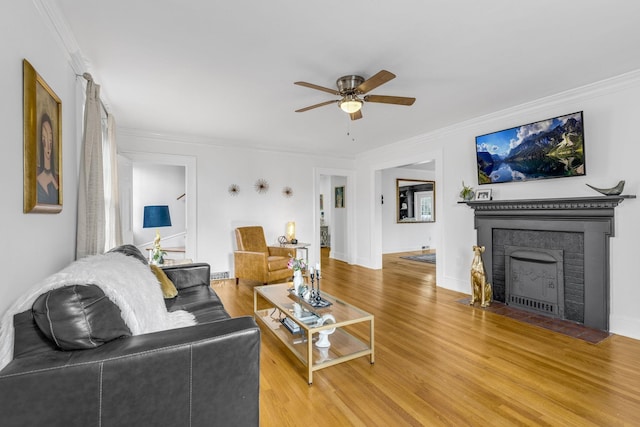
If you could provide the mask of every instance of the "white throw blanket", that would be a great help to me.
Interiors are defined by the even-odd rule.
[[[81,285],[94,284],[100,287],[108,298],[120,308],[122,317],[133,335],[143,334],[157,331],[195,325],[196,321],[191,313],[181,310],[167,312],[160,286],[155,276],[147,265],[132,257],[119,253],[107,253],[107,254],[91,256],[74,262],[64,269],[45,279],[19,299],[4,313],[0,322],[0,369],[4,368],[13,358],[14,335],[13,316],[30,308],[38,296],[50,290],[68,285]]]

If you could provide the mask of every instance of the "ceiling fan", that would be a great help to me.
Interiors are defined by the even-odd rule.
[[[361,110],[363,102],[371,102],[410,106],[415,102],[415,98],[409,97],[388,96],[380,95],[365,95],[372,90],[393,79],[397,76],[387,70],[382,70],[365,81],[363,77],[356,75],[349,75],[341,77],[336,80],[337,90],[301,81],[294,82],[294,84],[326,92],[341,97],[340,99],[327,101],[296,110],[296,112],[304,112],[316,108],[335,103],[344,111],[350,115],[351,120],[357,120],[363,117]],[[361,94],[366,96],[360,98]]]

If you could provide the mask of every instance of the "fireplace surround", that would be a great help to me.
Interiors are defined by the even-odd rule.
[[[605,331],[609,331],[609,238],[614,235],[614,208],[626,198],[633,198],[636,196],[599,196],[595,197],[543,199],[475,201],[463,202],[474,209],[474,225],[477,231],[477,244],[486,248],[483,255],[487,278],[492,285],[495,300],[550,316],[570,320]],[[514,262],[518,264],[517,281],[527,275],[546,282],[544,286],[532,284],[530,289],[523,291],[523,283],[518,283],[515,295],[509,293],[513,277],[507,277],[509,269]],[[533,267],[540,268],[535,274],[530,272]],[[542,293],[549,297],[545,302]],[[552,297],[550,289],[556,290]],[[511,296],[517,299],[510,302]]]

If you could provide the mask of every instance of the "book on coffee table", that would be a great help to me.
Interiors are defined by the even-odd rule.
[[[293,334],[300,334],[303,332],[302,331],[299,325],[295,323],[292,319],[288,317],[285,317],[279,321]]]

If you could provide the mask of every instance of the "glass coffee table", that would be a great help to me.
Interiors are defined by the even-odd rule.
[[[291,283],[278,284],[254,287],[254,316],[272,332],[308,369],[307,375],[309,384],[313,383],[313,372],[331,366],[364,356],[369,356],[371,365],[374,363],[374,316],[352,305],[338,299],[324,292],[321,293],[322,298],[330,303],[329,307],[319,308],[313,307],[304,300],[290,292]],[[366,343],[345,330],[345,326],[369,322],[369,337]],[[315,345],[322,335],[321,331],[328,331],[334,328],[334,332],[327,336],[330,343],[330,347],[319,347]],[[300,309],[296,311],[295,303]],[[326,323],[319,322],[324,318]]]

